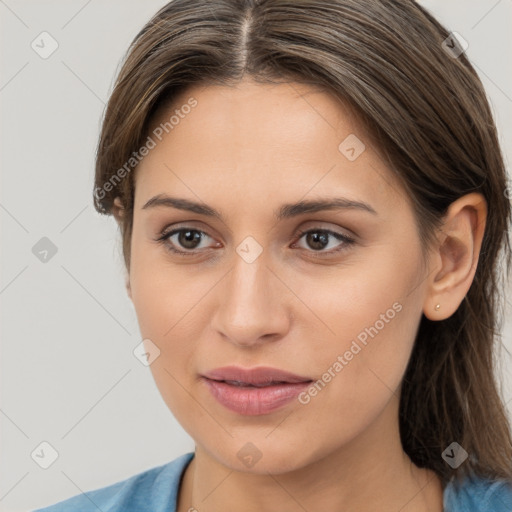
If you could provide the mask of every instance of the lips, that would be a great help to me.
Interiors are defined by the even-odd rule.
[[[313,381],[310,377],[297,375],[284,370],[270,367],[264,367],[244,368],[232,366],[227,366],[204,373],[203,376],[211,380],[223,382],[236,386],[245,387],[251,386],[256,387],[263,387],[277,384],[286,383],[294,384]]]
[[[273,412],[292,402],[310,383],[312,379],[274,368],[266,367],[260,367],[248,369],[237,367],[224,367],[206,373],[201,376],[212,396],[222,405],[231,411],[243,415],[252,416],[268,414]]]

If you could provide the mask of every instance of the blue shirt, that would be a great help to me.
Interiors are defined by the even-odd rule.
[[[178,491],[181,477],[188,464],[194,456],[194,452],[189,452],[163,465],[158,466],[137,474],[129,478],[111,485],[69,498],[65,500],[45,508],[38,509],[32,512],[176,512]],[[512,485],[501,481],[492,481],[468,478],[459,488],[450,483],[444,489],[444,512],[512,512]]]

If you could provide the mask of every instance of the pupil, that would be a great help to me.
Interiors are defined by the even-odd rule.
[[[328,234],[323,232],[316,232],[312,233],[307,234],[307,241],[310,246],[315,249],[322,249],[328,245]],[[317,233],[321,233],[320,235]],[[320,245],[319,243],[320,240]]]
[[[179,233],[179,243],[184,247],[188,249],[194,249],[196,246],[195,242],[200,242],[201,238],[201,234],[197,231],[187,230],[189,231],[183,231]]]

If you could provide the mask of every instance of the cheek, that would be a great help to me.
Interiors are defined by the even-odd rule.
[[[165,248],[151,246],[141,238],[141,243],[134,243],[132,255],[130,278],[132,299],[137,315],[141,334],[146,337],[155,337],[167,345],[175,337],[177,332],[185,328],[198,307],[201,307],[200,302],[214,283],[213,279],[207,271],[201,276],[197,270],[193,270],[191,265],[178,265],[170,263]]]
[[[180,419],[183,423],[187,422],[187,414],[180,414],[190,409],[190,396],[187,392],[191,386],[190,378],[197,369],[194,363],[197,352],[197,345],[201,338],[201,332],[210,316],[203,313],[208,293],[219,279],[207,272],[200,278],[196,272],[187,272],[184,266],[171,265],[167,263],[164,255],[160,254],[159,258],[151,257],[149,250],[145,251],[133,252],[130,278],[133,302],[142,339],[150,339],[160,350],[159,356],[151,363],[150,368],[156,384],[166,404]]]
[[[142,339],[150,339],[158,348],[160,352],[158,357],[153,361],[149,367],[156,385],[165,403],[187,431],[194,426],[188,424],[190,414],[186,412],[190,409],[190,396],[187,391],[190,387],[189,374],[194,368],[194,352],[198,334],[194,330],[194,324],[188,320],[193,317],[193,306],[197,303],[192,292],[184,293],[176,292],[182,285],[178,277],[174,282],[170,279],[171,273],[165,278],[157,278],[154,268],[152,274],[148,273],[147,278],[144,282],[139,281],[133,294],[133,300]]]
[[[359,265],[324,280],[321,287],[312,278],[310,282],[301,280],[304,286],[299,293],[306,297],[320,321],[303,319],[307,338],[316,340],[314,351],[309,350],[311,368],[316,370],[317,383],[303,398],[302,403],[313,411],[310,416],[316,422],[319,417],[328,424],[330,415],[338,416],[337,428],[345,429],[348,436],[350,429],[356,429],[375,418],[398,389],[408,363],[421,317],[423,292],[421,286],[415,287],[420,277],[421,270],[413,254],[399,256],[395,251],[389,251],[371,265]]]
[[[391,308],[387,323],[379,318],[380,312],[385,314],[387,307],[374,307],[360,317],[346,317],[344,322],[339,312],[336,326],[343,333],[333,344],[327,344],[310,353],[311,364],[317,371],[317,380],[299,398],[300,405],[293,417],[301,420],[296,435],[300,440],[303,432],[315,432],[325,440],[312,449],[328,453],[358,437],[373,424],[386,425],[381,428],[388,428],[398,408],[399,386],[405,372],[412,348],[415,332],[415,310],[405,306],[398,312]]]
[[[160,356],[151,366],[152,371],[164,367],[171,373],[182,372],[191,356],[200,338],[201,321],[208,317],[201,313],[201,301],[207,293],[210,286],[202,280],[187,279],[175,271],[166,270],[159,272],[158,268],[153,267],[151,272],[147,272],[145,277],[141,274],[132,293],[132,298],[136,312],[139,326],[142,337],[151,339],[158,347],[160,351]]]

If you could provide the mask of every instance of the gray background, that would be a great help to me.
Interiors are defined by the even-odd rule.
[[[125,293],[120,241],[114,219],[96,214],[92,205],[94,155],[102,112],[121,58],[135,34],[165,1],[104,0],[58,1],[0,0],[1,44],[0,91],[1,108],[1,168],[0,225],[2,230],[0,295],[1,305],[1,404],[0,511],[25,511],[53,503],[84,491],[108,485],[193,450],[193,441],[180,427],[160,397],[149,370],[131,352],[141,341],[133,307]],[[512,0],[423,0],[423,4],[451,29],[458,32],[470,43],[467,52],[484,82],[494,110],[508,164],[512,155]],[[48,442],[58,451],[58,459],[45,471],[30,456],[43,440]],[[31,48],[32,41],[43,31],[49,32],[60,47],[45,60]],[[57,247],[57,254],[42,263],[31,250],[45,236]],[[504,351],[502,373],[509,413],[512,405],[511,357]],[[511,324],[507,321],[503,335],[504,344],[511,350]],[[507,320],[512,313],[508,306]]]

